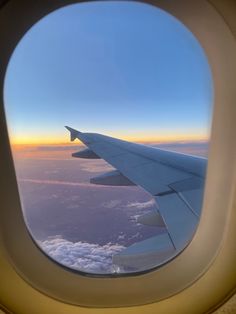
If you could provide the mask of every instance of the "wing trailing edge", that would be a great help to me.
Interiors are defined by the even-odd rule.
[[[152,237],[143,241],[141,241],[130,246],[119,253],[114,255],[112,259],[114,265],[117,265],[126,269],[131,269],[140,271],[150,269],[156,267],[166,261],[176,253],[175,249],[167,233]]]

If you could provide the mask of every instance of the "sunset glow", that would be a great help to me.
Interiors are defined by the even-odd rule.
[[[113,133],[108,134],[103,134],[110,136],[118,138],[124,140],[132,142],[143,143],[166,143],[195,141],[198,142],[204,141],[208,141],[208,137],[204,134],[177,134],[173,135],[149,136],[145,136],[145,134],[141,135],[138,137],[134,135],[124,136],[123,134]],[[16,147],[17,146],[32,145],[30,146],[45,145],[69,145],[67,144],[74,145],[84,145],[78,140],[73,141],[75,142],[71,142],[67,133],[64,137],[57,137],[51,138],[50,136],[41,138],[36,136],[34,137],[12,137],[11,140],[12,145]]]

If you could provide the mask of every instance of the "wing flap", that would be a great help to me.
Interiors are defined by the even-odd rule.
[[[163,220],[161,215],[157,209],[156,211],[152,211],[144,214],[138,217],[137,219],[137,223],[141,223],[140,224],[152,226],[165,227],[165,224]]]
[[[155,197],[159,208],[158,209],[165,223],[168,232],[170,236],[174,246],[177,251],[181,251],[189,242],[193,236],[198,223],[198,218],[180,197],[177,193],[174,193],[163,196]]]
[[[179,194],[186,203],[195,213],[199,218],[201,211],[203,199],[203,188],[201,189],[189,190],[179,193]]]
[[[159,235],[140,242],[134,244],[117,254],[113,255],[112,261],[114,262],[112,263],[121,267],[126,267],[134,269],[143,270],[149,269],[157,266],[161,264],[166,260],[170,258],[170,256],[175,254],[175,249],[173,246],[167,233]]]

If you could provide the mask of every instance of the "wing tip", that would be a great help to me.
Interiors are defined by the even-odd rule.
[[[77,138],[78,134],[82,133],[81,132],[68,126],[65,126],[65,127],[70,133],[70,140],[73,141]]]

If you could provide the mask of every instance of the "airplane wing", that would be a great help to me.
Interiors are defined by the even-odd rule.
[[[132,245],[118,254],[113,256],[113,263],[118,266],[127,267],[140,270],[157,266],[165,262],[173,257],[186,247],[192,238],[198,224],[201,211],[204,187],[204,182],[207,164],[207,159],[164,150],[130,142],[95,133],[83,133],[67,126],[66,127],[70,132],[72,142],[77,138],[87,146],[85,150],[72,154],[74,157],[85,158],[102,158],[116,169],[91,179],[90,182],[95,184],[125,186],[132,185],[138,185],[151,194],[155,200],[157,205],[156,211],[142,216],[138,218],[138,222],[146,225],[159,226],[165,227],[165,232],[159,235]]]

